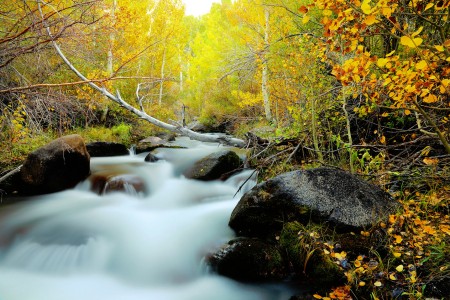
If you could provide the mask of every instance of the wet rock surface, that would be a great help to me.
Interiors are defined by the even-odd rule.
[[[307,284],[317,290],[326,290],[333,286],[346,283],[344,272],[353,258],[381,249],[385,243],[385,233],[375,225],[400,206],[386,192],[354,175],[341,170],[329,168],[318,168],[309,170],[301,170],[282,174],[256,186],[242,197],[232,213],[229,224],[239,237],[229,242],[225,247],[212,255],[207,261],[214,271],[237,280],[246,281],[267,281],[279,277],[285,280],[293,280]],[[267,249],[275,249],[280,256],[275,267],[264,260]],[[329,252],[346,253],[340,259],[332,258]],[[359,235],[360,230],[371,228],[371,234],[367,236]],[[275,272],[261,271],[261,267],[257,261]],[[260,274],[272,274],[266,277]]]
[[[256,281],[282,279],[285,275],[285,271],[283,259],[276,246],[270,244],[258,239],[252,238],[238,238],[231,241],[217,252],[207,258],[207,262],[212,269],[214,271],[221,275],[235,279],[245,281]]]
[[[297,221],[304,223],[311,221],[321,223],[329,223],[342,231],[356,230],[372,226],[398,207],[397,203],[385,192],[378,187],[360,179],[356,176],[338,169],[324,168],[319,168],[308,170],[300,170],[282,174],[258,185],[242,197],[232,214],[229,224],[239,235],[264,237],[268,232],[281,229],[284,222]]]
[[[193,167],[184,172],[186,178],[201,180],[205,181],[219,179],[223,175],[227,173],[231,172],[240,167],[241,161],[238,155],[234,151],[226,150],[213,153],[207,156],[195,163]]]

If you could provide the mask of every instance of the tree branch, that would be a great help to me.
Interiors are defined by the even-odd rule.
[[[118,90],[115,96],[105,88],[100,87],[92,81],[87,78],[69,61],[53,38],[51,31],[44,20],[44,26],[49,36],[52,40],[52,44],[57,53],[66,64],[79,78],[85,82],[92,88],[136,115],[156,126],[188,137],[199,141],[208,142],[215,142],[240,147],[245,147],[246,143],[243,140],[226,136],[204,134],[193,131],[185,127],[172,125],[159,120],[137,109],[123,100]],[[38,7],[41,17],[44,18],[42,10],[41,4],[46,4],[41,0],[37,0]]]

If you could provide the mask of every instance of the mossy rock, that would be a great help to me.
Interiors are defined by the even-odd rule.
[[[207,257],[206,261],[213,271],[219,274],[236,280],[249,282],[250,281],[256,281],[279,280],[286,276],[285,269],[285,264],[282,256],[276,246],[255,238],[238,238],[231,241],[221,249],[215,253]]]
[[[342,270],[323,250],[323,243],[321,239],[318,239],[318,234],[323,234],[327,229],[318,225],[309,225],[305,226],[298,222],[290,222],[285,224],[280,234],[279,242],[281,250],[286,254],[286,259],[292,268],[292,272],[297,277],[302,277],[315,286],[322,287],[329,286],[333,284],[345,282],[345,277]],[[310,234],[313,232],[317,235]]]

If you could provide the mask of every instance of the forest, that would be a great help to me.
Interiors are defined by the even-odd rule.
[[[182,0],[146,0],[134,1],[112,0],[13,0],[0,3],[0,175],[19,165],[28,153],[59,136],[78,132],[87,141],[113,141],[131,145],[162,130],[155,123],[162,122],[178,129],[192,122],[200,123],[210,130],[224,132],[243,140],[248,147],[250,165],[260,171],[261,180],[285,171],[323,166],[338,167],[360,176],[382,187],[404,206],[382,226],[387,232],[386,248],[389,253],[381,259],[376,270],[362,260],[355,260],[345,273],[349,283],[322,295],[313,295],[318,299],[351,299],[351,289],[360,289],[372,299],[396,298],[395,292],[400,286],[404,297],[422,299],[430,282],[442,282],[450,287],[450,0],[225,0],[213,4],[209,13],[200,17],[186,16]],[[425,266],[426,272],[417,272],[418,266]]]

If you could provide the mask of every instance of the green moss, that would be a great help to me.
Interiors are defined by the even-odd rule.
[[[330,256],[325,254],[323,250],[323,240],[328,238],[326,233],[327,229],[322,226],[315,224],[304,225],[298,222],[290,222],[285,224],[280,234],[279,244],[286,256],[289,263],[293,268],[294,273],[300,276],[305,276],[314,281],[313,283],[319,285],[329,285],[338,282],[344,282],[344,274],[338,265],[331,260]]]

